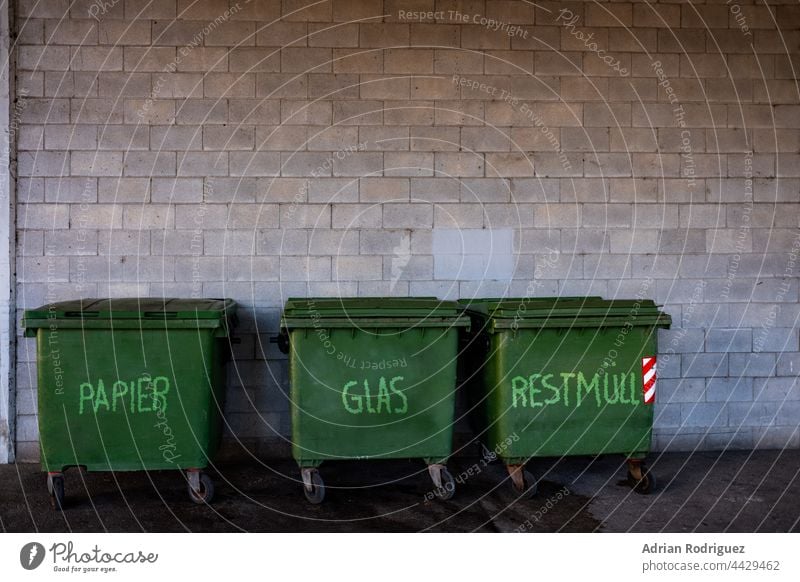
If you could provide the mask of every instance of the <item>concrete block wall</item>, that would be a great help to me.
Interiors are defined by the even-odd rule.
[[[227,401],[228,422],[235,436],[254,447],[284,444],[289,427],[286,360],[267,339],[276,332],[282,301],[294,295],[593,295],[653,298],[673,316],[674,329],[661,333],[655,446],[659,449],[800,446],[798,254],[800,247],[800,9],[796,1],[536,2],[497,0],[19,0],[15,25],[16,84],[24,99],[17,139],[17,310],[76,296],[228,296],[242,304],[240,335]],[[17,330],[17,452],[20,459],[37,458],[35,346]]]

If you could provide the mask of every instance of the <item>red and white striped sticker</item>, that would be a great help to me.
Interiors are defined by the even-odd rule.
[[[644,404],[651,404],[655,401],[656,385],[656,356],[642,358],[643,395]]]

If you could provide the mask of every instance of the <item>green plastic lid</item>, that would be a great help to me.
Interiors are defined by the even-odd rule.
[[[427,317],[457,317],[462,312],[458,304],[453,301],[441,301],[433,297],[407,298],[400,298],[369,297],[365,298],[288,298],[284,311],[284,316],[288,318],[312,317],[319,318],[348,318],[365,317],[369,318],[392,317],[422,318]]]
[[[100,299],[87,298],[53,303],[34,309],[25,311],[23,321],[24,327],[40,327],[47,319],[90,319],[94,320],[111,319],[147,319],[151,320],[162,319],[217,319],[232,315],[236,308],[235,302],[230,299],[186,299],[164,298],[134,298]]]
[[[287,300],[281,321],[281,328],[307,327],[323,321],[324,325],[353,326],[378,324],[384,326],[395,324],[410,325],[469,325],[469,320],[463,316],[463,311],[456,301],[442,301],[432,297],[401,298],[397,297],[367,297],[363,298],[291,298]]]
[[[527,317],[537,316],[543,311],[552,311],[557,308],[564,309],[570,308],[575,309],[580,306],[587,305],[591,302],[603,302],[602,298],[598,296],[579,297],[575,296],[563,296],[560,297],[497,298],[462,299],[458,302],[464,309],[488,316],[501,318],[506,317],[517,317],[519,311],[519,317]]]
[[[671,324],[671,317],[660,310],[652,300],[605,300],[596,296],[582,297],[512,298],[462,301],[462,306],[472,314],[493,321],[496,327],[507,327],[509,320],[525,327],[560,327],[618,325],[626,322],[632,325],[654,325],[668,328]]]

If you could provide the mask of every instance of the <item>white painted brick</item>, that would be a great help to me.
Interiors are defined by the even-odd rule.
[[[30,257],[17,259],[17,277],[19,282],[41,282],[46,283],[65,282],[69,280],[69,258],[55,255],[46,250],[47,256],[43,257]]]
[[[27,150],[36,151],[44,149],[44,126],[38,125],[34,126],[23,126],[18,129],[17,134],[17,147],[18,151]]]
[[[202,281],[220,281],[224,280],[224,257],[219,257],[194,256],[189,259],[178,260],[175,265],[175,275],[174,279],[179,282],[184,281],[192,281],[198,279]]]
[[[257,178],[237,178],[215,177],[210,176],[201,181],[200,187],[200,196],[207,203],[228,203],[233,202],[240,203],[245,202],[250,203],[256,201],[257,195],[259,188]],[[193,193],[197,187],[193,178],[191,182]],[[268,201],[279,201],[279,198],[276,196]],[[264,196],[260,196],[258,200],[266,200]]]
[[[225,205],[209,204],[204,206],[186,205],[176,205],[175,210],[175,227],[178,229],[188,229],[192,230],[200,228],[205,229],[212,229],[231,228],[229,217],[229,208]]]
[[[442,177],[482,177],[484,174],[484,160],[482,155],[470,153],[443,153],[437,152],[435,155],[435,167],[436,175]]]
[[[167,205],[150,204],[145,206],[133,205],[125,205],[124,210],[123,228],[128,229],[135,230],[148,229],[158,229],[163,230],[175,227],[175,211],[174,207]]]
[[[334,204],[332,208],[332,224],[333,228],[355,229],[362,228],[379,228],[382,226],[383,210],[380,205],[372,204]]]
[[[227,100],[189,99],[180,104],[176,111],[176,123],[181,124],[192,125],[224,124],[228,122],[228,104]],[[248,112],[252,111],[253,107],[242,106]]]
[[[92,126],[46,125],[44,133],[44,140],[45,148],[51,150],[92,150],[97,148],[97,128]]]
[[[234,282],[241,281],[245,282],[252,281],[274,281],[278,280],[279,272],[279,264],[280,258],[276,256],[252,256],[248,257],[226,257],[224,264],[224,280]]]
[[[101,150],[115,150],[119,151],[142,150],[147,150],[150,146],[150,131],[148,127],[136,125],[106,125],[98,128],[98,148]]]
[[[203,201],[203,180],[200,178],[152,178],[152,201],[155,203],[166,203],[170,204],[183,203],[195,203]]]
[[[58,255],[96,255],[98,247],[98,236],[96,231],[67,230],[59,231],[54,230],[45,232],[45,248],[52,249],[57,249]]]
[[[44,202],[45,194],[45,178],[18,178],[16,191],[18,203],[23,203]]]
[[[308,204],[300,206],[299,205],[283,204],[280,210],[280,227],[285,229],[298,228],[329,228],[331,221],[331,206],[326,204]]]
[[[44,46],[19,46],[18,67],[23,70],[54,71],[63,71],[68,69],[70,58],[70,52],[68,47],[53,45]]]
[[[358,128],[358,137],[357,141],[362,144],[365,151],[400,151],[409,150],[409,127],[377,127],[367,126]]]
[[[509,178],[518,177],[529,177],[534,175],[534,164],[532,156],[524,153],[485,153],[486,175],[489,177],[505,177]]]
[[[150,232],[141,230],[139,231],[120,231],[122,219],[122,212],[118,210],[117,214],[120,226],[114,229],[102,230],[98,231],[98,254],[102,256],[119,255],[139,255],[146,254],[150,247]]]
[[[292,152],[299,151],[306,149],[306,145],[309,138],[308,128],[300,126],[266,126],[260,125],[256,127],[256,139],[255,146],[257,150],[292,151]]]
[[[41,231],[30,230],[17,233],[16,250],[18,256],[44,256],[44,233]]]
[[[268,99],[306,99],[308,96],[308,81],[306,75],[298,75],[294,73],[256,73],[256,97],[262,97]]]
[[[281,167],[280,172],[282,176],[302,176],[323,177],[330,176],[333,170],[335,156],[328,153],[318,152],[291,152],[291,153],[281,153]]]
[[[124,117],[125,123],[132,124],[141,123],[155,125],[162,125],[174,123],[175,117],[175,103],[170,100],[156,99],[131,99],[125,101]]]
[[[482,204],[467,204],[463,203],[458,205],[437,205],[434,210],[434,228],[480,228],[484,226],[484,214]]]
[[[458,202],[461,196],[459,182],[455,180],[436,178],[412,178],[410,182],[411,191],[410,189],[411,200],[415,202],[433,202],[437,203],[452,202]]]
[[[230,176],[278,176],[280,169],[280,154],[276,152],[231,152],[229,155]]]
[[[613,50],[632,74],[620,78],[547,13],[516,2],[461,3],[458,9],[525,26],[528,39],[493,33],[474,25],[398,21],[398,9],[439,9],[430,2],[324,2],[289,16],[302,2],[251,2],[221,23],[184,56],[179,51],[230,5],[225,0],[118,3],[95,21],[88,2],[26,2],[17,9],[27,26],[17,36],[17,89],[28,91],[17,132],[17,209],[20,305],[46,302],[48,249],[57,249],[52,292],[65,299],[81,295],[192,295],[198,267],[204,296],[232,296],[244,306],[242,357],[257,357],[255,329],[276,329],[283,302],[288,295],[435,296],[522,294],[536,271],[536,294],[592,294],[629,299],[644,289],[674,317],[673,329],[660,332],[660,388],[655,445],[668,448],[769,446],[800,439],[789,434],[799,410],[780,401],[797,396],[798,331],[788,324],[800,315],[798,282],[785,279],[786,253],[797,236],[798,110],[793,72],[763,7],[744,2],[759,59],[755,59],[724,2],[687,6],[622,2],[571,7],[599,46]],[[439,229],[493,233],[508,229],[509,252],[488,262],[477,252],[433,253]],[[697,180],[692,188],[681,175],[684,132],[651,63],[660,60],[679,99],[690,135]],[[266,438],[255,426],[255,412],[268,415],[288,432],[287,403],[256,398],[256,410],[236,412],[239,432]],[[509,90],[539,117],[500,99],[452,83],[454,73]],[[745,152],[753,148],[754,206],[745,212]],[[266,366],[252,363],[246,373],[247,390],[263,385]],[[790,29],[800,14],[787,4],[770,7]],[[18,454],[39,438],[30,422]],[[285,360],[270,347],[278,374],[285,385]],[[88,280],[78,284],[79,262],[86,260]],[[20,412],[32,412],[32,401],[21,399]],[[735,279],[726,279],[736,256]]]
[[[274,204],[260,204],[234,204],[229,207],[229,216],[224,227],[235,229],[276,228],[279,226],[279,214],[278,205]]]
[[[167,151],[171,150],[180,151],[192,151],[202,149],[202,129],[198,126],[185,126],[173,125],[171,126],[155,126],[150,128],[150,149],[158,151]]]
[[[38,176],[55,176],[59,177],[68,173],[70,165],[70,156],[65,152],[19,152],[18,157],[18,174],[23,177]],[[75,156],[80,153],[74,152]]]
[[[70,69],[77,71],[121,71],[123,68],[123,51],[122,47],[112,46],[113,47],[97,46],[81,46],[71,48]]]
[[[203,253],[208,256],[233,256],[238,255],[251,256],[255,254],[257,233],[254,231],[232,230],[207,230],[203,232]],[[272,231],[259,231],[262,232],[272,233]],[[271,253],[259,253],[262,254],[273,254]]]
[[[308,253],[308,243],[309,235],[306,230],[282,230],[262,230],[257,232],[257,253],[265,255],[304,255]],[[252,254],[248,246],[237,242],[239,238],[249,241],[247,232],[242,233],[226,231],[226,241],[234,236],[233,242],[227,245],[228,252],[234,254]],[[331,232],[329,231],[315,231],[314,236],[318,235],[322,232]],[[239,248],[242,252],[236,252]]]
[[[151,234],[151,255],[156,256],[180,257],[185,256],[196,255],[202,251],[202,240],[198,247],[198,243],[194,241],[195,234],[191,231],[180,231],[154,230]]]
[[[224,176],[228,175],[228,152],[186,152],[177,154],[177,174],[180,176],[191,176],[195,177],[212,176]]]
[[[108,98],[116,98],[122,95],[133,98],[140,97],[150,97],[153,85],[150,73],[108,72],[98,73],[95,85],[98,85],[98,96]],[[152,96],[157,97],[161,95],[152,95]],[[75,73],[81,78],[79,73]],[[92,73],[83,73],[89,75]]]
[[[280,259],[280,281],[327,281],[331,279],[331,257],[296,257],[282,256]]]
[[[488,228],[499,228],[506,227],[525,228],[534,226],[534,205],[528,204],[488,204],[484,207],[485,223]]]
[[[433,224],[433,206],[428,204],[409,204],[387,203],[383,205],[383,222],[387,225],[391,225],[396,228],[408,228],[412,229],[425,228],[432,228]]]
[[[340,203],[349,202],[357,202],[359,197],[358,188],[358,180],[354,178],[348,178],[344,179],[319,179],[311,180],[308,184],[308,202],[336,202]]]
[[[146,178],[99,178],[97,188],[97,199],[101,202],[109,202],[117,204],[127,202],[143,204],[150,202],[150,181]],[[73,202],[82,202],[83,195],[80,199]]]
[[[156,176],[171,176],[175,175],[176,169],[176,157],[174,152],[140,152],[127,152],[124,156],[124,175],[129,176],[149,177]],[[118,175],[116,174],[106,174],[109,175]]]
[[[151,92],[153,97],[165,99],[174,98],[201,99],[203,96],[203,75],[200,73],[181,73],[165,72],[163,69],[161,72],[152,74],[152,87]],[[186,104],[179,102],[176,106],[176,110],[180,113]],[[219,102],[219,107],[222,108],[227,104],[224,102]],[[189,105],[188,109],[193,109],[197,107]]]
[[[308,255],[355,255],[359,253],[359,232],[352,230],[336,230],[314,229],[308,233],[309,243]]]
[[[359,186],[359,199],[363,202],[392,202],[409,201],[409,180],[405,178],[362,178],[358,180]]]
[[[341,125],[380,125],[383,120],[384,103],[380,101],[364,100],[358,101],[337,101],[333,103],[332,115],[334,123]]]
[[[384,176],[433,176],[434,153],[412,152],[386,152],[384,155]]]
[[[335,126],[329,127],[315,128],[314,133],[308,136],[308,149],[315,151],[335,151],[342,150],[343,154],[347,152],[346,148],[358,149],[358,135],[359,129],[356,127],[342,127]]]
[[[349,256],[335,255],[332,260],[332,279],[336,281],[369,280],[381,280],[383,277],[383,263],[381,256]]]
[[[456,127],[410,127],[411,150],[416,151],[430,151],[434,152],[443,151],[457,151],[459,148],[460,130]]]
[[[333,176],[367,176],[382,175],[383,171],[383,154],[379,153],[365,152],[357,152],[333,157]]]
[[[97,201],[98,195],[97,180],[94,178],[45,178],[45,201],[48,202],[64,204],[73,202],[90,204]]]

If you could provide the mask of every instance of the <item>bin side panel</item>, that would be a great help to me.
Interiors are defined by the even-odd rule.
[[[508,462],[516,462],[529,457],[617,453],[640,455],[649,451],[653,418],[653,405],[644,403],[642,359],[656,355],[655,330],[649,327],[632,327],[623,335],[622,328],[539,329],[501,332],[492,335],[487,363],[483,371],[483,389],[486,394],[487,444]]]
[[[290,366],[293,452],[295,459],[303,466],[314,465],[326,459],[401,458],[420,458],[445,459],[451,454],[456,366],[457,332],[456,328],[430,328],[405,330],[401,333],[390,329],[370,330],[340,329],[298,329],[291,332]]]
[[[69,466],[84,466],[89,470],[126,470],[204,468],[218,445],[221,421],[222,375],[221,347],[210,329],[132,330],[91,329],[83,332],[79,329],[40,330],[37,335],[38,352],[39,416],[42,466],[47,471],[59,471]]]

